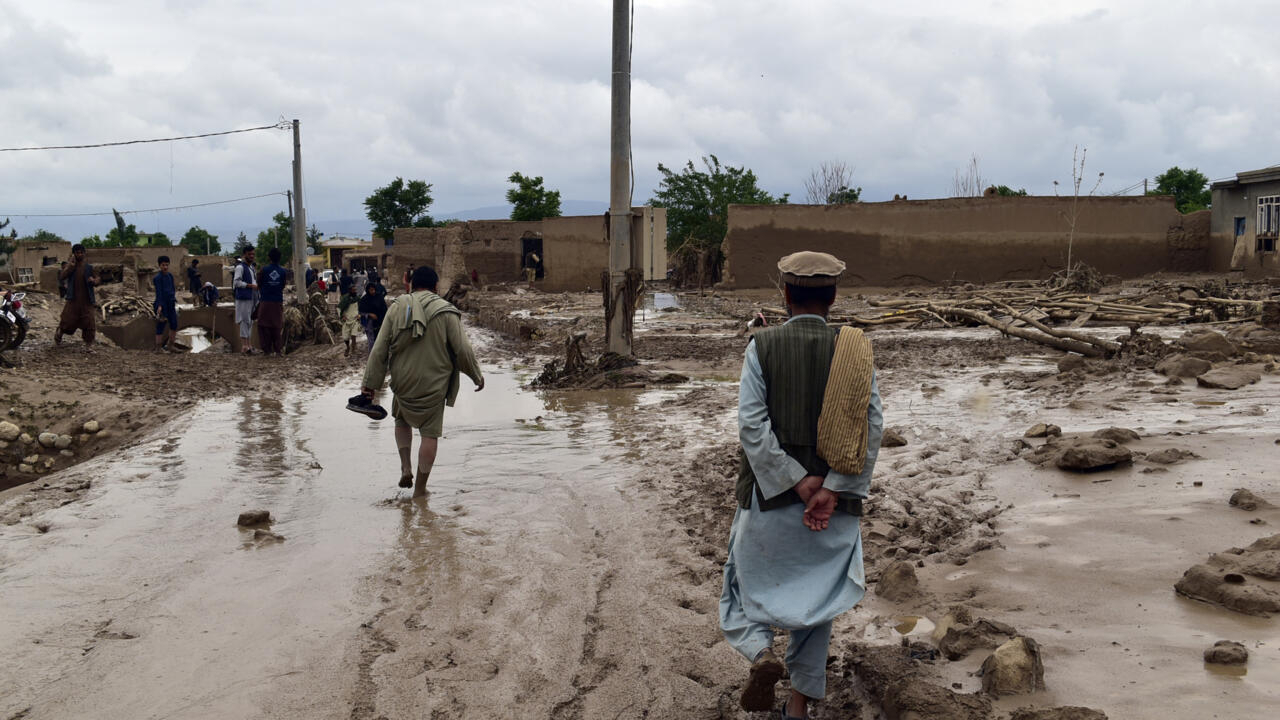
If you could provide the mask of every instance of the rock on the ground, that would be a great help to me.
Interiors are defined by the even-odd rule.
[[[1058,359],[1057,363],[1058,373],[1064,373],[1083,368],[1087,366],[1087,362],[1083,356],[1075,354],[1068,354]]]
[[[883,433],[881,441],[881,447],[885,447],[890,448],[906,446],[908,442],[903,433],[898,428],[886,428]]]
[[[254,540],[260,542],[283,542],[285,537],[271,531],[262,529],[254,529]]]
[[[1110,440],[1118,444],[1122,444],[1139,440],[1141,437],[1136,431],[1126,428],[1114,427],[1110,427],[1093,432],[1092,437],[1104,440]]]
[[[1262,499],[1248,489],[1241,488],[1235,490],[1229,499],[1229,504],[1242,510],[1251,511],[1258,509],[1258,507],[1267,505],[1266,501]]]
[[[54,447],[57,441],[58,435],[51,432],[42,432],[37,436],[37,440],[40,445],[47,448]]]
[[[273,522],[270,512],[266,510],[253,510],[240,513],[237,523],[240,526],[249,526],[267,524]]]
[[[993,649],[1017,634],[1014,628],[1003,623],[982,619],[972,625],[952,624],[937,642],[939,651],[949,660],[955,661],[963,658],[975,649]]]
[[[1126,447],[1105,443],[1087,443],[1071,447],[1064,451],[1057,459],[1055,465],[1060,469],[1078,472],[1087,472],[1107,469],[1132,462],[1132,453]]]
[[[1245,646],[1237,642],[1223,640],[1215,643],[1212,647],[1205,650],[1203,656],[1204,662],[1216,664],[1235,665],[1242,665],[1247,663],[1248,657],[1248,651]]]
[[[68,435],[58,435],[53,446],[57,449],[62,450],[69,448],[73,442],[73,438]]]
[[[18,472],[26,474],[30,474],[35,472],[35,468],[31,464],[25,463],[20,463],[18,466]]]
[[[24,444],[28,445],[32,444],[36,442],[34,438],[30,434],[23,432],[19,437],[19,441]]]
[[[1250,583],[1242,574],[1223,570],[1206,564],[1199,564],[1188,569],[1175,585],[1175,590],[1180,594],[1193,599],[1220,605],[1227,609],[1244,614],[1266,617],[1275,612],[1280,612],[1280,594],[1254,583]]]
[[[39,463],[41,456],[38,454],[33,454],[24,457],[22,461],[27,464],[32,465]]]
[[[987,693],[998,696],[1031,693],[1044,688],[1044,669],[1039,646],[1033,639],[1023,636],[1012,639],[1000,646],[982,664],[982,690]]]
[[[1194,452],[1182,450],[1177,448],[1166,448],[1146,455],[1145,459],[1149,462],[1161,464],[1174,464],[1185,459],[1198,457]]]
[[[1076,706],[1062,706],[1050,708],[1023,708],[1014,711],[1009,720],[1108,720],[1107,715],[1100,711],[1094,709]]]
[[[891,601],[901,601],[914,596],[919,592],[919,583],[913,564],[907,561],[896,561],[882,572],[876,587],[877,595]]]
[[[99,432],[101,428],[100,423],[96,420],[91,420],[84,423],[82,427],[83,432],[91,434],[95,434]]]
[[[1041,438],[1053,436],[1060,436],[1062,432],[1061,428],[1057,425],[1042,423],[1037,423],[1031,427],[1024,433],[1024,437],[1031,438]]]
[[[1261,374],[1256,370],[1243,367],[1220,367],[1197,376],[1197,383],[1203,387],[1234,390],[1261,381]]]
[[[1216,353],[1226,357],[1233,357],[1237,352],[1237,348],[1224,334],[1211,330],[1199,330],[1186,333],[1176,343],[1184,348],[1189,352],[1210,354]]]
[[[0,421],[0,440],[11,442],[18,439],[22,433],[20,427],[15,424],[8,421]]]

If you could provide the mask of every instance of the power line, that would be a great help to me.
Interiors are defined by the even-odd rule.
[[[282,120],[276,124],[233,130],[164,138],[125,141],[93,144],[56,146],[28,147],[0,148],[0,152],[11,152],[45,150],[97,148],[172,141],[194,139],[273,129],[288,129],[292,125]]]
[[[160,208],[118,211],[120,215],[188,209],[233,203],[274,196],[285,196],[284,190],[263,194],[233,199],[208,202],[189,205]],[[0,216],[20,218],[51,218],[74,217],[113,216],[111,212],[57,214],[40,214],[6,213],[0,212]]]

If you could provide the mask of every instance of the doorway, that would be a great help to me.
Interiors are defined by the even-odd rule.
[[[535,270],[535,279],[542,280],[545,275],[543,247],[542,237],[527,237],[522,239],[521,270],[522,274],[525,269],[531,267]]]

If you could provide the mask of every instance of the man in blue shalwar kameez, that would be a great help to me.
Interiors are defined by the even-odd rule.
[[[776,684],[785,669],[771,649],[774,627],[791,632],[785,661],[793,691],[781,714],[783,718],[806,718],[808,702],[825,696],[827,655],[833,619],[858,603],[866,592],[860,532],[861,501],[866,498],[883,428],[881,406],[867,349],[864,361],[870,381],[870,395],[854,416],[839,419],[845,428],[864,422],[865,449],[859,474],[837,473],[818,453],[818,424],[835,346],[835,331],[825,323],[844,263],[826,253],[802,252],[784,257],[778,266],[783,279],[790,319],[783,325],[757,332],[745,353],[740,386],[739,419],[742,459],[737,491],[738,508],[731,528],[720,608],[720,625],[728,642],[754,664],[741,699],[744,710],[773,710]]]

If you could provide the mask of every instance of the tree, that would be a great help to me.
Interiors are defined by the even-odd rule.
[[[1174,197],[1177,210],[1182,213],[1189,213],[1208,208],[1211,203],[1211,192],[1208,187],[1209,179],[1195,168],[1184,171],[1175,165],[1164,173],[1156,176],[1156,188],[1146,194],[1151,195],[1170,195]]]
[[[1003,197],[1027,196],[1028,194],[1024,187],[1015,191],[1006,185],[994,186],[995,195]]]
[[[667,208],[668,234],[667,242],[669,250],[675,250],[688,243],[700,250],[710,250],[718,254],[723,239],[727,231],[727,213],[729,204],[785,204],[789,197],[788,193],[776,198],[757,186],[757,178],[753,171],[742,167],[723,166],[715,155],[701,158],[706,172],[697,170],[690,160],[678,174],[660,163],[657,168],[662,176],[659,188],[648,202],[651,206]]]
[[[221,252],[221,246],[216,236],[197,226],[192,226],[180,240],[178,244],[187,249],[188,253],[194,255],[202,255],[217,254]]]
[[[506,200],[514,206],[510,216],[510,220],[534,221],[549,217],[559,217],[561,213],[561,195],[559,191],[550,191],[543,188],[543,180],[541,176],[527,177],[518,172],[513,172],[507,180],[517,186],[506,191]]]
[[[166,234],[162,232],[151,233],[151,234],[139,233],[139,241],[145,240],[145,245],[154,247],[159,246],[172,248],[173,244]]]
[[[281,264],[287,266],[291,260],[293,248],[292,231],[292,219],[283,212],[277,212],[273,217],[273,226],[258,233],[256,240],[256,254],[259,259],[266,259],[269,249],[279,247],[281,254]]]
[[[325,233],[318,231],[317,226],[313,223],[306,233],[306,245],[317,255],[323,253],[322,239]]]
[[[237,236],[236,240],[231,250],[231,254],[235,257],[239,257],[243,255],[244,252],[254,247],[242,230]]]
[[[385,187],[379,188],[364,201],[367,217],[374,226],[375,232],[382,237],[387,245],[393,244],[393,230],[398,227],[431,227],[436,224],[426,212],[434,200],[430,194],[432,185],[420,180],[403,181],[399,176]]]
[[[975,153],[973,154],[964,169],[957,169],[954,174],[951,197],[981,197],[986,187],[980,173],[979,166],[979,161]]]
[[[125,228],[123,236],[118,228],[114,227],[109,230],[106,235],[103,246],[106,247],[135,247],[139,245],[140,240],[135,224],[128,224]]]
[[[81,239],[80,244],[87,248],[97,248],[106,247],[105,242],[99,234],[93,234],[95,235],[86,236]]]
[[[807,202],[811,204],[847,204],[859,202],[861,187],[853,188],[853,168],[843,161],[824,162],[813,170],[804,182]]]
[[[16,242],[21,244],[32,243],[38,243],[43,244],[55,242],[65,242],[65,239],[53,232],[42,229],[37,229],[33,234],[17,238]]]
[[[1084,172],[1087,149],[1076,146],[1073,152],[1073,164],[1072,168],[1073,188],[1072,203],[1069,209],[1063,213],[1069,227],[1066,274],[1064,280],[1069,284],[1074,271],[1072,263],[1072,250],[1074,235],[1079,215],[1079,208],[1078,203],[1082,183],[1084,179]],[[1094,196],[1103,179],[1105,173],[1099,172],[1097,181],[1087,194],[1088,197]],[[1053,183],[1056,197],[1058,193],[1059,183],[1056,179]]]

